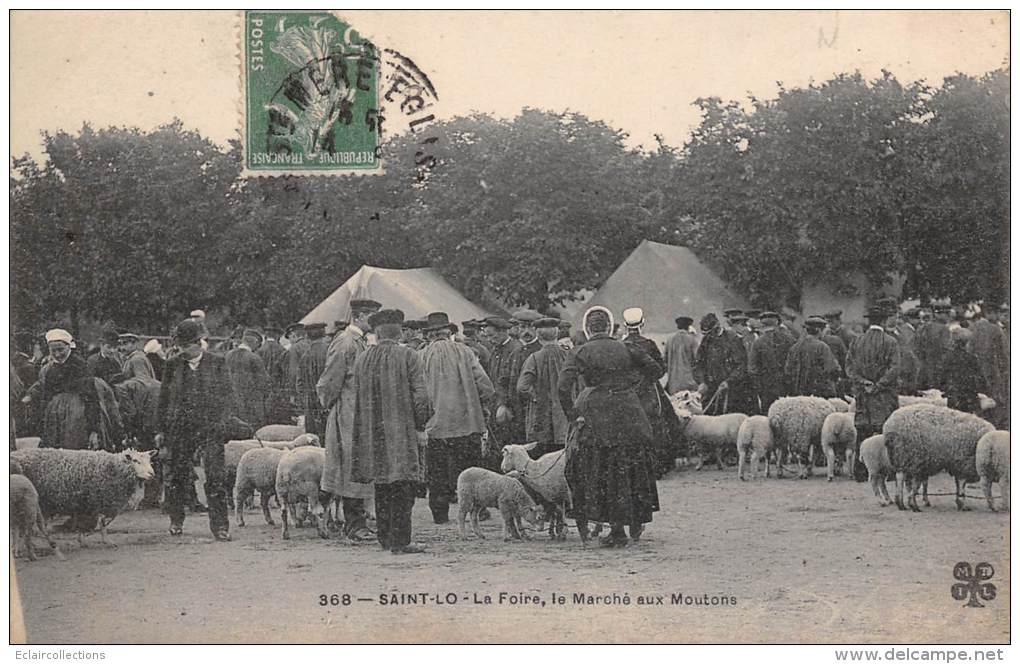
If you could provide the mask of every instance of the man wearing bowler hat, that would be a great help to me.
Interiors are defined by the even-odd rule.
[[[316,390],[323,408],[329,409],[326,428],[325,445],[326,456],[321,483],[322,490],[341,498],[344,517],[344,536],[353,541],[364,541],[375,537],[368,528],[365,501],[375,497],[371,484],[357,482],[352,478],[351,445],[353,432],[356,394],[353,378],[353,368],[356,360],[367,348],[366,334],[371,330],[369,317],[381,309],[381,304],[371,299],[351,299],[350,304],[350,322],[344,330],[333,338],[327,351],[325,368],[316,385]]]
[[[854,340],[847,354],[846,371],[854,391],[855,403],[855,422],[859,441],[881,432],[885,421],[898,407],[899,369],[899,344],[895,338],[886,333],[884,325],[889,316],[888,310],[882,306],[872,306],[867,310],[866,317],[869,323],[868,329]],[[863,464],[855,464],[855,479],[862,481],[867,480],[867,471]]]
[[[189,495],[189,485],[193,485],[192,473],[193,455],[200,453],[205,473],[205,490],[208,506],[210,528],[216,539],[222,541],[230,541],[225,487],[224,445],[230,438],[251,435],[251,430],[238,424],[232,416],[233,405],[231,384],[225,358],[204,350],[201,343],[204,333],[202,324],[191,319],[180,322],[174,331],[174,340],[179,352],[165,364],[158,410],[158,432],[156,436],[166,493],[165,506],[171,522],[170,535],[181,536],[184,522],[184,505]]]
[[[403,311],[385,308],[371,315],[369,322],[379,342],[369,347],[355,359],[353,370],[355,402],[351,450],[352,477],[357,481],[374,487],[378,540],[382,548],[395,554],[422,553],[425,548],[411,543],[411,516],[421,472],[418,448],[419,432],[423,430],[430,408],[422,371],[422,363],[418,352],[400,344]]]
[[[734,332],[723,327],[714,313],[704,315],[700,322],[703,338],[697,352],[695,368],[695,376],[699,383],[699,391],[706,406],[705,413],[716,415],[731,412],[753,414],[758,410],[752,403],[754,395],[746,384],[748,355],[743,344]]]

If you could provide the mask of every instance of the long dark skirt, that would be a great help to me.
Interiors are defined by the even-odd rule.
[[[629,446],[608,446],[599,444],[586,424],[574,429],[574,438],[569,445],[565,473],[571,492],[572,506],[568,517],[606,523],[633,524],[652,522],[652,513],[660,509],[654,470],[654,461],[648,444]]]

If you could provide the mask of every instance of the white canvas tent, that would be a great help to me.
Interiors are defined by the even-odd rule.
[[[451,321],[459,324],[466,320],[486,317],[490,314],[464,297],[432,268],[396,269],[379,268],[365,265],[344,283],[301,319],[301,323],[324,322],[330,329],[336,320],[350,321],[350,300],[355,299],[372,299],[378,301],[386,308],[395,308],[403,311],[406,319],[422,319],[429,313],[439,311],[447,312]]]
[[[676,331],[675,318],[683,314],[693,318],[696,326],[701,316],[709,312],[720,314],[724,309],[735,308],[748,309],[749,305],[745,299],[728,288],[724,281],[706,265],[687,247],[664,244],[645,240],[621,264],[580,310],[575,319],[575,329],[579,329],[584,312],[592,305],[601,305],[611,310],[616,321],[622,325],[622,313],[626,308],[639,307],[644,310],[646,323],[644,330],[645,335],[660,341]]]

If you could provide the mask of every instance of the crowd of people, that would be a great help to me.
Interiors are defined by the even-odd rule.
[[[879,432],[902,394],[941,389],[951,408],[982,414],[1000,428],[1009,428],[1008,307],[989,301],[966,311],[942,302],[903,311],[897,302],[883,299],[867,310],[867,329],[849,330],[839,310],[805,318],[801,329],[779,312],[727,310],[703,315],[695,332],[693,317],[676,317],[677,332],[661,347],[643,334],[644,312],[637,307],[622,311],[622,328],[606,307],[590,307],[576,332],[569,322],[531,310],[455,323],[442,311],[414,321],[374,300],[352,299],[349,320],[239,329],[228,340],[211,337],[200,309],[176,325],[169,338],[149,338],[109,327],[96,347],[84,348],[65,329],[50,329],[42,338],[18,334],[11,364],[12,404],[11,437],[38,436],[43,447],[158,450],[161,484],[147,487],[146,502],[163,505],[175,536],[182,533],[186,507],[207,513],[216,540],[230,540],[222,447],[227,440],[250,437],[261,425],[299,421],[325,444],[321,494],[341,503],[343,536],[352,541],[376,541],[393,553],[417,553],[424,549],[412,541],[411,510],[417,497],[426,497],[434,523],[448,524],[459,473],[474,465],[498,471],[503,445],[530,442],[532,458],[564,450],[574,518],[610,524],[600,545],[617,548],[637,539],[659,508],[656,482],[685,451],[682,428],[668,395],[697,390],[707,414],[766,414],[772,402],[786,395],[854,396],[859,439]],[[207,507],[197,503],[195,464],[204,468]],[[992,398],[996,407],[983,409],[978,394]]]

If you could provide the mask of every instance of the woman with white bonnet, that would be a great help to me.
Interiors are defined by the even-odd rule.
[[[569,420],[576,420],[580,428],[576,447],[571,450],[568,476],[573,498],[573,513],[580,527],[585,528],[587,519],[610,524],[610,533],[598,542],[602,547],[624,547],[628,542],[625,526],[629,527],[631,539],[637,541],[659,504],[652,464],[648,456],[652,437],[651,427],[634,388],[634,376],[657,377],[663,369],[637,346],[629,346],[612,338],[613,314],[603,306],[589,308],[583,317],[582,326],[587,342],[575,350],[565,362],[557,383],[561,405]],[[583,377],[586,388],[574,401],[571,390],[578,376]]]

